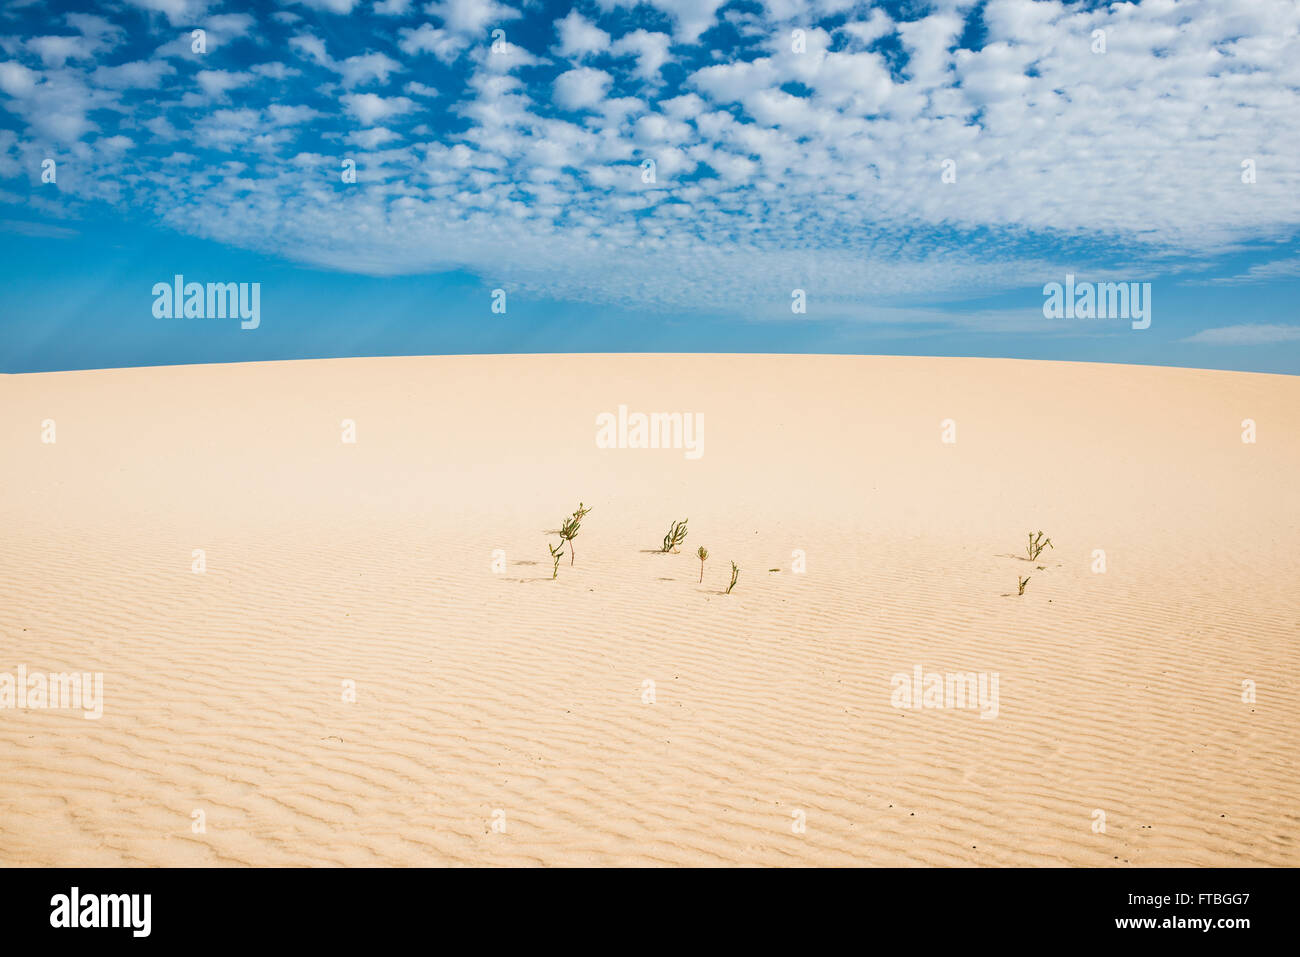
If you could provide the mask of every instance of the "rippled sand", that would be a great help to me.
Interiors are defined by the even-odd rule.
[[[1300,494],[1300,378],[1254,374],[1010,360],[851,357],[521,356],[333,360],[0,376],[0,671],[104,672],[104,716],[95,722],[69,711],[0,709],[0,863],[9,865],[568,864],[1296,865],[1300,778]],[[705,452],[596,448],[595,416],[618,409],[703,413]],[[891,677],[922,670],[999,675],[998,711],[894,708]],[[554,581],[545,543],[580,500],[593,509]],[[681,554],[655,554],[670,521],[690,518]],[[1026,532],[1042,528],[1055,543],[1035,564],[1022,559]],[[742,569],[735,592],[723,596],[733,559]],[[1241,442],[1245,418],[1256,421],[1258,442]],[[355,421],[356,444],[341,442],[342,420]],[[954,422],[956,443],[941,442],[942,420]],[[55,420],[56,443],[41,442],[45,419]],[[710,549],[703,585],[695,548]]]

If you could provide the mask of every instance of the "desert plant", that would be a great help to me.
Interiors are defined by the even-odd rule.
[[[700,582],[702,583],[702,579],[704,571],[704,564],[707,559],[709,554],[707,549],[701,545],[697,551],[697,555],[701,562]]]
[[[730,594],[732,590],[738,582],[739,574],[739,568],[734,561],[731,564],[731,579],[727,589],[726,590],[726,594]]]
[[[566,519],[560,530],[561,539],[569,543],[570,556],[572,565],[577,552],[573,545],[573,540],[577,534],[582,520],[592,509],[581,503],[570,519]]]
[[[563,540],[557,545],[553,546],[548,543],[548,547],[553,561],[553,579],[557,578],[559,561],[563,554]]]
[[[1027,552],[1029,560],[1033,561],[1037,559],[1042,550],[1049,547],[1054,548],[1050,538],[1044,539],[1042,531],[1035,533],[1028,533],[1028,541]]]
[[[558,533],[561,539],[561,544],[568,543],[570,552],[571,564],[572,566],[576,551],[573,546],[573,540],[579,532],[580,524],[579,520],[575,517],[570,517],[565,519]]]
[[[687,520],[673,523],[664,538],[661,551],[664,552],[676,551],[683,542],[687,536]]]
[[[1030,578],[1026,577],[1022,579],[1018,577],[1018,595],[1023,596],[1025,588]]]

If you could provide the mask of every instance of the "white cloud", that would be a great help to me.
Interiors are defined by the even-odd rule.
[[[339,61],[329,55],[324,41],[312,33],[299,33],[289,40],[290,48],[309,61],[338,75],[343,88],[348,89],[372,83],[386,84],[392,74],[406,70],[401,63],[382,53],[369,52],[352,56]]]
[[[296,125],[319,118],[323,115],[313,108],[302,105],[290,105],[274,103],[267,107],[267,114],[275,125]]]
[[[91,81],[100,86],[115,89],[158,89],[164,77],[175,74],[176,70],[172,65],[164,60],[151,60],[130,62],[114,66],[98,66],[91,75]]]
[[[302,33],[290,38],[289,45],[292,50],[319,66],[333,69],[334,61],[328,54],[325,43],[321,38],[309,33]]]
[[[604,97],[613,79],[609,73],[592,68],[583,67],[567,71],[555,79],[553,88],[555,102],[566,109],[577,110],[589,109],[596,106]]]
[[[676,25],[675,39],[680,42],[696,42],[703,32],[716,24],[718,8],[723,6],[724,0],[596,0],[597,6],[606,12],[620,7],[631,9],[644,2],[670,16]]]
[[[195,122],[192,133],[194,142],[206,148],[234,153],[238,155],[261,154],[268,158],[288,146],[294,135],[291,127],[318,115],[314,110],[299,106],[273,106],[265,110],[248,108],[218,109],[201,117]],[[247,166],[241,162],[230,161],[220,165],[224,176],[241,177]],[[261,184],[241,178],[239,182],[260,188]]]
[[[96,141],[96,147],[108,156],[119,156],[134,146],[134,142],[129,138],[120,134],[102,138]]]
[[[338,15],[351,14],[358,0],[284,0],[284,2],[292,2],[308,8]]]
[[[531,54],[522,46],[503,40],[495,40],[489,45],[478,44],[471,47],[469,59],[480,69],[491,73],[502,74],[509,73],[521,67],[547,65],[553,61]]]
[[[32,95],[40,74],[15,61],[7,61],[0,64],[0,90],[12,97],[20,98]]]
[[[126,31],[103,17],[89,13],[71,12],[65,17],[67,24],[98,47],[109,48],[116,46],[126,35]]]
[[[86,59],[94,54],[83,36],[62,36],[50,35],[31,38],[26,41],[27,48],[37,55],[46,67],[61,67],[70,59]]]
[[[415,102],[405,97],[390,97],[386,98],[370,93],[345,95],[340,99],[347,111],[364,125],[369,126],[381,121],[410,112],[415,108]]]
[[[376,127],[348,133],[347,141],[369,151],[373,151],[386,143],[399,138],[398,134],[383,127]]]
[[[848,21],[839,28],[850,36],[861,46],[868,46],[883,37],[893,32],[895,28],[893,22],[888,15],[879,9],[874,9],[866,21]]]
[[[693,137],[693,129],[685,123],[677,121],[658,113],[650,113],[637,118],[633,128],[633,135],[639,143],[662,143],[666,142],[681,143]]]
[[[1264,345],[1300,341],[1300,326],[1280,324],[1241,324],[1202,330],[1181,341],[1201,344],[1239,346]]]
[[[194,78],[207,98],[216,99],[223,97],[230,91],[249,84],[255,79],[254,73],[218,70],[200,70]]]
[[[157,139],[164,141],[172,141],[180,138],[180,133],[163,115],[146,119],[143,126]]]
[[[671,60],[670,52],[671,38],[666,34],[637,29],[623,36],[611,46],[611,52],[617,56],[635,56],[637,60],[635,76],[652,82],[659,79],[660,71],[663,65]]]
[[[753,91],[775,85],[781,81],[769,58],[762,58],[752,61],[714,65],[700,69],[691,75],[690,82],[716,102],[724,104],[738,101]]]
[[[647,105],[644,100],[634,97],[615,97],[602,100],[598,107],[608,126],[616,128],[607,135],[613,136],[617,134],[617,128],[624,120],[633,115],[642,113],[647,110]]]
[[[381,53],[368,53],[347,58],[336,65],[336,71],[340,74],[344,88],[352,88],[372,82],[386,84],[390,75],[405,69],[400,63]]]
[[[933,87],[946,81],[945,74],[951,66],[952,58],[949,48],[964,28],[963,18],[949,14],[934,14],[916,21],[898,23],[897,28],[902,44],[908,53],[907,72],[917,84],[923,87]]]
[[[483,35],[489,26],[498,26],[521,16],[518,10],[492,0],[437,0],[426,4],[424,9],[427,13],[438,17],[443,21],[445,28],[457,33]]]
[[[188,29],[180,32],[170,41],[159,48],[157,52],[158,56],[186,59],[196,63],[209,63],[212,56],[235,40],[251,36],[256,22],[251,15],[243,13],[217,14],[186,25],[203,30],[205,52],[199,53],[194,50],[193,30]]]
[[[399,33],[399,48],[410,57],[421,53],[431,53],[445,63],[454,62],[464,50],[465,46],[464,40],[450,32],[425,23],[416,28],[400,28]]]
[[[13,61],[0,63],[0,89],[13,99],[0,103],[23,118],[28,127],[27,137],[37,149],[47,148],[42,143],[76,144],[84,137],[99,129],[87,116],[94,109],[116,107],[115,95],[89,87],[82,75],[69,70],[57,70],[41,74]]]
[[[581,60],[593,54],[603,53],[609,50],[611,41],[609,34],[584,17],[574,8],[563,18],[556,20],[554,24],[559,41],[554,50],[557,56],[573,60]]]
[[[277,81],[281,81],[301,75],[301,71],[279,62],[269,62],[250,66],[250,71],[260,76]]]
[[[1245,272],[1225,277],[1216,277],[1211,279],[1189,281],[1188,285],[1236,285],[1290,278],[1300,276],[1300,257],[1282,260],[1278,260],[1254,266]]]

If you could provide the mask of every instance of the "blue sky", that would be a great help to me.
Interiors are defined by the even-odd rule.
[[[122,0],[89,4],[9,1],[0,22],[0,372],[356,355],[610,351],[798,352],[1016,356],[1300,373],[1300,121],[1300,5],[1288,0],[1194,0],[1106,4],[1012,0],[858,3],[846,0],[507,2],[503,0],[266,0]],[[155,318],[151,288],[179,273],[188,281],[261,283],[261,326],[247,331],[237,321]],[[1138,330],[1122,319],[1044,319],[1042,287],[1071,273],[1081,281],[1151,283],[1151,328]],[[492,312],[493,289],[505,290],[506,313]],[[791,313],[794,289],[804,290],[806,313]]]

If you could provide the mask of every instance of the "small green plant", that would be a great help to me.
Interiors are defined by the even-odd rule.
[[[664,538],[661,551],[665,553],[678,550],[679,546],[683,543],[687,536],[687,520],[673,523]]]
[[[561,539],[561,544],[568,543],[572,566],[576,552],[573,546],[573,540],[579,532],[580,523],[575,517],[570,517],[565,519],[558,533]]]
[[[1018,595],[1023,596],[1026,586],[1030,579],[1029,577],[1021,578],[1018,577]]]
[[[731,579],[727,589],[726,590],[726,594],[730,594],[738,581],[740,569],[733,560],[731,563]]]
[[[584,506],[580,501],[579,507],[570,517],[565,519],[558,533],[561,539],[561,545],[568,543],[570,556],[572,566],[576,557],[576,552],[573,541],[579,532],[581,521],[592,509]]]
[[[548,543],[548,547],[553,561],[553,580],[558,576],[558,567],[560,558],[564,554],[562,549],[563,540],[557,545],[553,546]]]
[[[1046,548],[1050,547],[1054,549],[1050,538],[1044,539],[1042,530],[1035,533],[1028,533],[1028,540],[1027,553],[1030,561],[1036,560],[1041,552]]]
[[[701,562],[700,582],[702,583],[702,581],[704,570],[704,564],[710,554],[704,546],[700,546],[697,551],[697,555]]]

